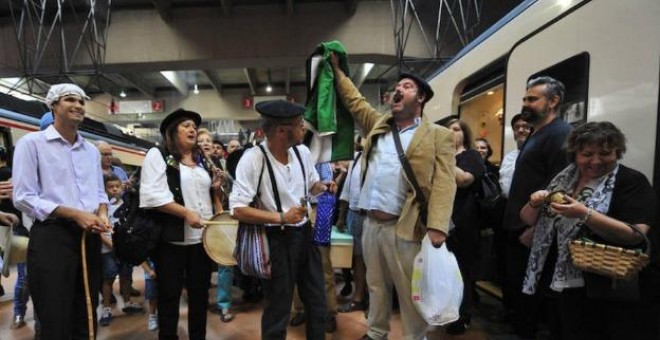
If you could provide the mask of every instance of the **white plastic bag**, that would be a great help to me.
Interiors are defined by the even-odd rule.
[[[429,325],[441,326],[457,320],[459,316],[459,309],[463,294],[463,283],[461,274],[454,254],[447,250],[446,243],[440,248],[435,249],[426,235],[422,241],[421,250],[415,258],[412,279],[412,300],[418,311]]]

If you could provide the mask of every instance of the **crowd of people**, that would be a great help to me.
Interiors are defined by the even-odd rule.
[[[149,150],[137,176],[129,176],[121,166],[113,164],[112,146],[106,143],[90,144],[77,131],[85,115],[86,92],[71,83],[51,86],[46,99],[53,117],[37,131],[17,140],[12,171],[7,166],[7,151],[0,148],[0,223],[29,238],[28,259],[17,266],[12,329],[24,327],[27,302],[32,295],[35,314],[37,339],[83,338],[112,323],[113,286],[118,276],[124,314],[144,314],[149,331],[157,331],[159,339],[177,339],[180,299],[185,290],[189,339],[205,339],[212,273],[217,271],[216,298],[211,307],[224,323],[234,320],[232,285],[237,284],[247,299],[263,296],[262,339],[286,339],[287,327],[305,324],[307,339],[323,339],[338,328],[336,313],[365,312],[368,328],[361,340],[388,339],[393,300],[398,304],[403,339],[424,340],[429,326],[417,311],[411,296],[413,262],[426,236],[435,248],[445,246],[455,254],[464,284],[458,319],[444,327],[448,335],[460,335],[471,327],[478,297],[476,286],[480,259],[491,256],[495,262],[495,280],[502,288],[505,313],[499,321],[508,322],[520,339],[535,339],[539,325],[544,324],[553,339],[658,339],[658,295],[655,257],[633,282],[623,282],[578,270],[571,261],[567,242],[584,237],[628,247],[648,247],[655,242],[656,196],[647,178],[620,162],[626,150],[625,135],[610,122],[588,122],[573,128],[561,118],[559,108],[565,95],[562,83],[548,76],[529,80],[520,112],[509,121],[517,148],[503,156],[501,163],[491,160],[493,149],[486,138],[474,138],[467,123],[454,115],[432,123],[423,112],[434,93],[426,80],[406,72],[398,77],[389,113],[380,113],[370,105],[342,70],[338,56],[329,54],[338,99],[359,126],[353,160],[314,163],[309,149],[302,143],[306,133],[303,106],[281,100],[256,104],[265,139],[249,148],[232,139],[225,145],[203,128],[200,114],[179,108],[161,121],[162,145]],[[245,275],[234,267],[214,264],[202,245],[204,223],[223,210],[240,222],[265,225],[272,276],[261,281]],[[112,229],[117,220],[114,213],[124,202],[125,192],[139,187],[140,208],[149,210],[161,229],[155,249],[139,267],[144,270],[146,310],[134,297],[143,294],[133,288],[133,266],[119,260],[113,251]],[[332,226],[353,236],[352,268],[344,269],[341,295],[352,297],[344,304],[338,305],[330,253]],[[499,179],[505,203],[486,221],[478,196],[481,180],[488,173]],[[493,229],[494,248],[488,255],[479,251],[484,229]],[[564,192],[564,200],[549,202],[550,193]]]

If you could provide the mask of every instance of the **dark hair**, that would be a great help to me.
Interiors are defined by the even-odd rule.
[[[0,146],[0,161],[5,162],[7,161],[7,156],[8,158],[7,151],[4,147]]]
[[[178,131],[178,126],[183,122],[188,120],[192,120],[190,117],[184,116],[179,119],[172,121],[167,127],[163,136],[163,143],[168,152],[173,156],[176,161],[181,161],[182,155],[179,150],[176,144],[176,139]],[[193,151],[193,159],[196,159],[200,152],[196,142]]]
[[[212,144],[219,145],[221,146],[222,150],[226,150],[225,146],[220,140],[214,139],[212,142]]]
[[[588,145],[597,145],[609,150],[615,150],[617,159],[621,159],[626,150],[626,139],[623,133],[611,122],[604,121],[602,122],[588,122],[577,127],[569,134],[566,144],[567,153],[570,161],[574,161],[578,152]]]
[[[488,141],[484,138],[477,138],[476,137],[475,142],[480,141],[485,143],[487,147],[487,153],[485,159],[487,160],[492,156],[493,152],[492,148]]]
[[[564,98],[565,88],[563,83],[551,77],[547,76],[541,76],[528,81],[526,89],[541,85],[546,85],[545,90],[545,95],[548,100],[554,96],[559,96],[559,105],[563,102]]]
[[[519,120],[523,120],[524,121],[523,117],[522,119],[522,113],[521,115],[520,113],[513,116],[510,122],[511,127],[514,128],[515,123],[519,121]]]
[[[455,118],[448,120],[442,124],[444,127],[448,128],[455,123],[458,123],[463,133],[464,139],[463,143],[463,147],[467,150],[475,149],[474,148],[473,143],[472,132],[468,125],[463,121],[459,119]]]
[[[104,182],[104,185],[107,185],[108,182],[117,181],[121,181],[118,176],[111,172],[112,173],[104,174],[103,178]]]

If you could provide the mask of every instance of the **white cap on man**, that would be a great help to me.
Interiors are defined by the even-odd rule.
[[[73,95],[77,96],[83,99],[89,100],[91,98],[86,95],[83,89],[78,86],[74,84],[68,83],[64,83],[51,86],[46,97],[46,103],[48,107],[52,107],[53,103],[57,102],[61,97]]]

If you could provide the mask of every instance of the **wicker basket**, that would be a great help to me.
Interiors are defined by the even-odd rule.
[[[571,255],[573,264],[578,268],[584,271],[595,273],[616,279],[628,279],[637,273],[647,265],[649,261],[648,254],[638,250],[633,250],[582,240],[574,240],[569,243],[569,248]]]

